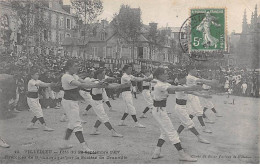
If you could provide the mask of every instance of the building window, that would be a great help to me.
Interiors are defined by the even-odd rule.
[[[62,16],[60,19],[60,25],[59,23],[60,28],[64,28],[64,18]]]
[[[64,39],[64,36],[62,32],[60,32],[59,35],[59,39],[60,45]]]
[[[181,39],[186,39],[186,34],[182,32],[181,33]]]
[[[105,40],[105,32],[101,32],[101,39],[102,41]]]
[[[171,38],[174,39],[174,33],[171,33]]]
[[[66,23],[66,27],[67,29],[71,29],[71,20],[67,18]]]
[[[107,57],[111,58],[113,53],[112,47],[107,47]]]
[[[96,57],[98,56],[98,48],[96,47],[92,47],[93,56]]]
[[[56,30],[52,30],[51,35],[52,39],[51,37],[52,41],[52,42],[56,42]]]
[[[47,41],[48,41],[48,31],[46,30],[44,30],[44,35],[43,33],[44,37],[44,40]]]
[[[52,27],[56,28],[57,20],[57,16],[58,15],[54,14],[53,13],[51,21],[52,25]]]
[[[129,47],[122,47],[122,57],[126,57],[131,58],[131,48]]]
[[[71,37],[71,34],[67,33],[66,35],[66,39],[68,37]]]

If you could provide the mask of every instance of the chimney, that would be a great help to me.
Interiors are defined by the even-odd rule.
[[[108,25],[108,21],[104,19],[102,19],[101,22],[102,28],[104,28]]]

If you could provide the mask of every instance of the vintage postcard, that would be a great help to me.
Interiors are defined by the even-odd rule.
[[[260,17],[260,0],[84,0],[0,0],[0,164],[259,164],[260,102]]]

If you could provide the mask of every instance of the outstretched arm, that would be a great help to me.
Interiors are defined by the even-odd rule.
[[[110,84],[106,87],[112,89],[126,88],[131,86],[131,84],[129,83],[121,84],[115,83],[111,83],[113,84]]]
[[[86,89],[95,88],[103,88],[107,87],[107,84],[103,82],[97,83],[82,83],[78,81],[74,80],[70,82],[71,85],[84,88]]]
[[[176,91],[189,91],[202,90],[202,87],[197,85],[188,87],[180,86],[181,85],[177,86],[174,86],[172,85],[167,88],[168,93],[172,94]]]
[[[55,83],[46,83],[41,81],[41,82],[35,84],[35,86],[46,87],[50,87],[55,85]]]
[[[190,94],[201,97],[206,98],[212,98],[212,96],[206,94],[198,93],[200,92],[186,91],[188,92],[184,92]]]
[[[135,78],[131,79],[131,81],[141,82],[142,81],[148,81],[148,82],[152,80],[152,78],[145,78],[137,77],[133,77]]]
[[[219,82],[217,80],[213,80],[201,79],[199,79],[195,80],[199,83],[201,83],[211,86],[215,87],[219,85]]]

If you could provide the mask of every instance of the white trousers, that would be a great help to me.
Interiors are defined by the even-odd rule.
[[[188,94],[187,103],[188,113],[194,116],[202,116],[203,114],[203,109],[200,102],[199,97],[194,95]]]
[[[106,91],[105,89],[102,93],[102,98],[104,102],[110,101],[109,100],[109,99],[107,95]]]
[[[146,102],[149,108],[152,109],[153,107],[153,102],[150,92],[150,90],[146,89],[145,88],[142,92],[142,96],[143,94],[144,99]]]
[[[91,104],[93,108],[94,111],[99,118],[103,123],[108,122],[109,122],[109,118],[104,109],[103,103],[102,100],[92,100],[92,104]]]
[[[166,140],[164,139],[168,136],[169,139],[172,144],[175,144],[180,142],[180,140],[177,131],[175,130],[173,125],[168,115],[165,107],[153,107],[152,112],[154,118],[157,122],[159,124],[160,132],[161,132],[160,139]]]
[[[89,92],[88,92],[81,90],[79,92],[80,94],[84,99],[87,103],[93,105],[91,104],[93,100],[92,101],[92,97]]]
[[[214,108],[214,105],[210,99],[202,98],[201,96],[200,101],[202,106],[207,108],[210,109]]]
[[[122,92],[122,97],[125,103],[125,113],[129,113],[131,115],[136,115],[136,111],[134,106],[133,104],[133,100],[132,96],[131,91],[126,91]]]
[[[175,107],[175,112],[177,116],[180,120],[183,126],[187,127],[185,128],[189,128],[189,129],[194,127],[194,123],[191,118],[190,118],[187,110],[187,106],[185,105],[180,105],[176,104]]]
[[[27,96],[27,102],[30,109],[31,112],[32,110],[33,115],[37,117],[38,118],[43,117],[43,114],[41,106],[39,102],[39,98],[28,98]]]
[[[78,103],[80,102],[76,101],[62,99],[62,105],[63,109],[64,109],[69,121],[68,122],[68,128],[74,130],[74,132],[80,131],[84,131],[83,130],[80,117],[79,114],[79,105]]]

